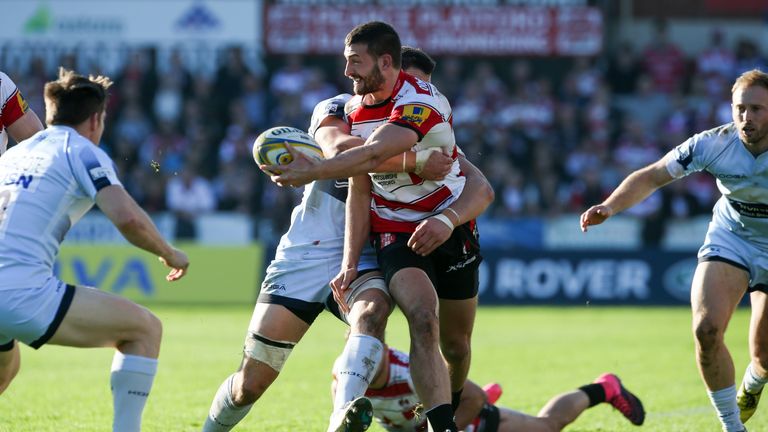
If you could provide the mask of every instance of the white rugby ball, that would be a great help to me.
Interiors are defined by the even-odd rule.
[[[260,165],[286,165],[293,161],[293,157],[284,144],[289,142],[293,149],[302,153],[311,159],[318,160],[324,159],[322,149],[316,142],[311,135],[304,131],[293,127],[283,126],[277,126],[269,129],[260,134],[253,143],[252,151],[254,160]],[[279,172],[273,173],[268,171],[268,174],[279,174]]]

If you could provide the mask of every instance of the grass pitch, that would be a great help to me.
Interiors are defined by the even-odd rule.
[[[479,310],[475,331],[473,361],[470,378],[482,384],[493,381],[501,383],[505,391],[498,404],[534,414],[552,395],[584,385],[606,370],[618,373],[625,385],[641,397],[649,414],[644,427],[636,428],[605,404],[589,410],[565,431],[715,431],[720,429],[695,365],[688,308],[534,308],[486,307]],[[236,369],[240,360],[240,350],[251,311],[250,307],[163,307],[152,307],[164,322],[165,332],[159,372],[144,417],[144,431],[199,431],[212,397],[222,380]],[[108,376],[112,352],[106,349],[84,350],[47,346],[36,352],[23,347],[21,373],[0,400],[0,432],[107,431],[111,426],[111,399]],[[345,327],[328,314],[323,314],[295,350],[281,376],[236,430],[243,431],[324,431],[331,406],[329,388],[331,363],[342,348]],[[747,363],[748,310],[741,310],[735,315],[726,338],[736,363],[737,382]],[[388,337],[391,345],[407,351],[408,339],[403,317],[398,312],[391,318]],[[746,425],[752,430],[768,430],[768,401]],[[384,430],[375,425],[371,430],[377,432]]]

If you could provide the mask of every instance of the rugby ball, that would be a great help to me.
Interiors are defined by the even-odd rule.
[[[252,151],[253,157],[257,164],[262,165],[284,165],[289,164],[294,159],[284,144],[289,142],[293,149],[302,153],[311,159],[318,160],[324,159],[322,149],[308,133],[300,129],[286,126],[277,126],[269,129],[260,134],[253,143]],[[279,174],[279,172],[273,173],[268,171],[268,174]]]

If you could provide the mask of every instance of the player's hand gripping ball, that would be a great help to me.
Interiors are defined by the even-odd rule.
[[[310,135],[302,130],[296,128],[285,126],[277,126],[269,129],[260,134],[254,142],[252,150],[254,159],[258,165],[285,165],[293,162],[293,157],[284,144],[289,143],[293,149],[305,155],[310,159],[319,160],[323,159],[323,153],[321,148]],[[279,175],[281,172],[267,172],[267,174],[274,175]]]

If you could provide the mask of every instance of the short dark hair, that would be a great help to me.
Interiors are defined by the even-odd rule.
[[[732,88],[732,94],[740,87],[760,86],[768,90],[768,73],[762,71],[758,69],[753,69],[743,73],[736,79]]]
[[[80,124],[93,114],[103,112],[108,100],[108,88],[113,84],[109,78],[102,76],[92,76],[86,77],[60,67],[58,79],[45,84],[44,91],[44,96],[46,108],[46,123],[50,125],[67,125],[72,126]]]
[[[346,46],[359,43],[363,43],[367,45],[367,52],[377,58],[385,54],[389,54],[392,58],[393,66],[399,69],[401,64],[401,42],[399,36],[392,26],[386,23],[378,21],[372,21],[357,26],[346,35],[345,42]]]
[[[408,46],[403,46],[401,50],[401,62],[403,70],[413,67],[419,69],[427,75],[431,75],[434,71],[436,64],[435,60],[426,53],[420,49]]]

